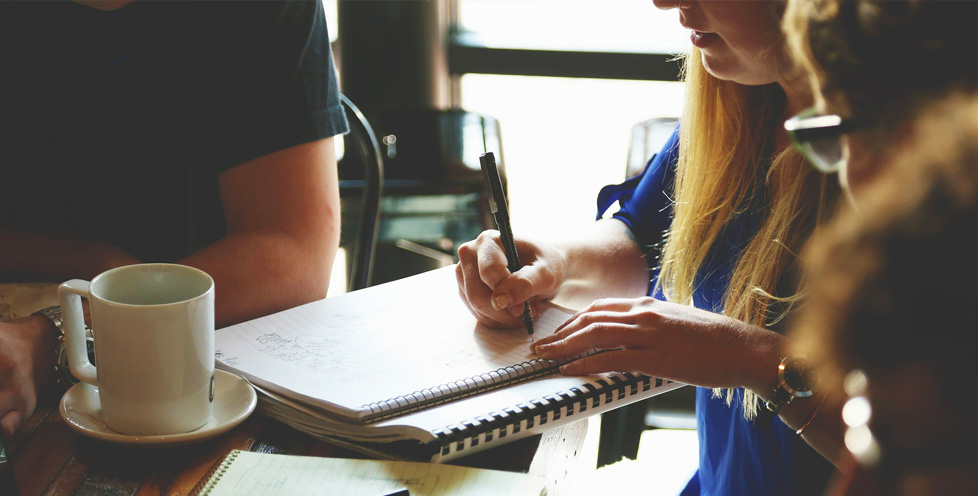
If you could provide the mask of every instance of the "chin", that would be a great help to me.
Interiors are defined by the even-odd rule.
[[[775,80],[771,78],[765,77],[758,72],[745,67],[736,61],[725,60],[722,58],[708,56],[704,51],[702,54],[702,62],[704,67],[708,73],[720,80],[729,81],[748,86],[755,86],[767,84],[774,82]]]

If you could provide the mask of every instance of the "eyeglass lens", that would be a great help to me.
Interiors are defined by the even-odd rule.
[[[801,144],[806,156],[816,167],[824,172],[836,172],[845,164],[848,154],[842,137],[819,138]]]

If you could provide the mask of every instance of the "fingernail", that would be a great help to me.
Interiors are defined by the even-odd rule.
[[[559,371],[563,374],[570,374],[571,372],[571,364],[566,364],[559,367]]]
[[[506,309],[509,305],[509,301],[507,295],[499,295],[492,298],[491,301],[492,305],[495,310],[501,310]]]
[[[508,307],[508,312],[514,317],[521,317],[523,313],[523,307],[517,306],[513,306],[509,308]]]

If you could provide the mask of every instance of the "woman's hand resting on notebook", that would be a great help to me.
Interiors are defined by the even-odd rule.
[[[607,351],[571,362],[560,369],[565,375],[580,375],[612,371],[641,373],[703,387],[747,387],[756,391],[771,389],[777,380],[776,372],[785,344],[785,338],[778,333],[749,325],[722,315],[649,297],[598,300],[571,318],[552,335],[537,340],[530,348],[541,358],[555,359],[580,354],[592,349]]]

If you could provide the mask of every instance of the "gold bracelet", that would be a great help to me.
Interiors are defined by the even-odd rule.
[[[810,425],[818,414],[827,396],[823,396],[813,412],[812,415],[808,421],[796,431],[796,435],[802,435],[803,431]]]

